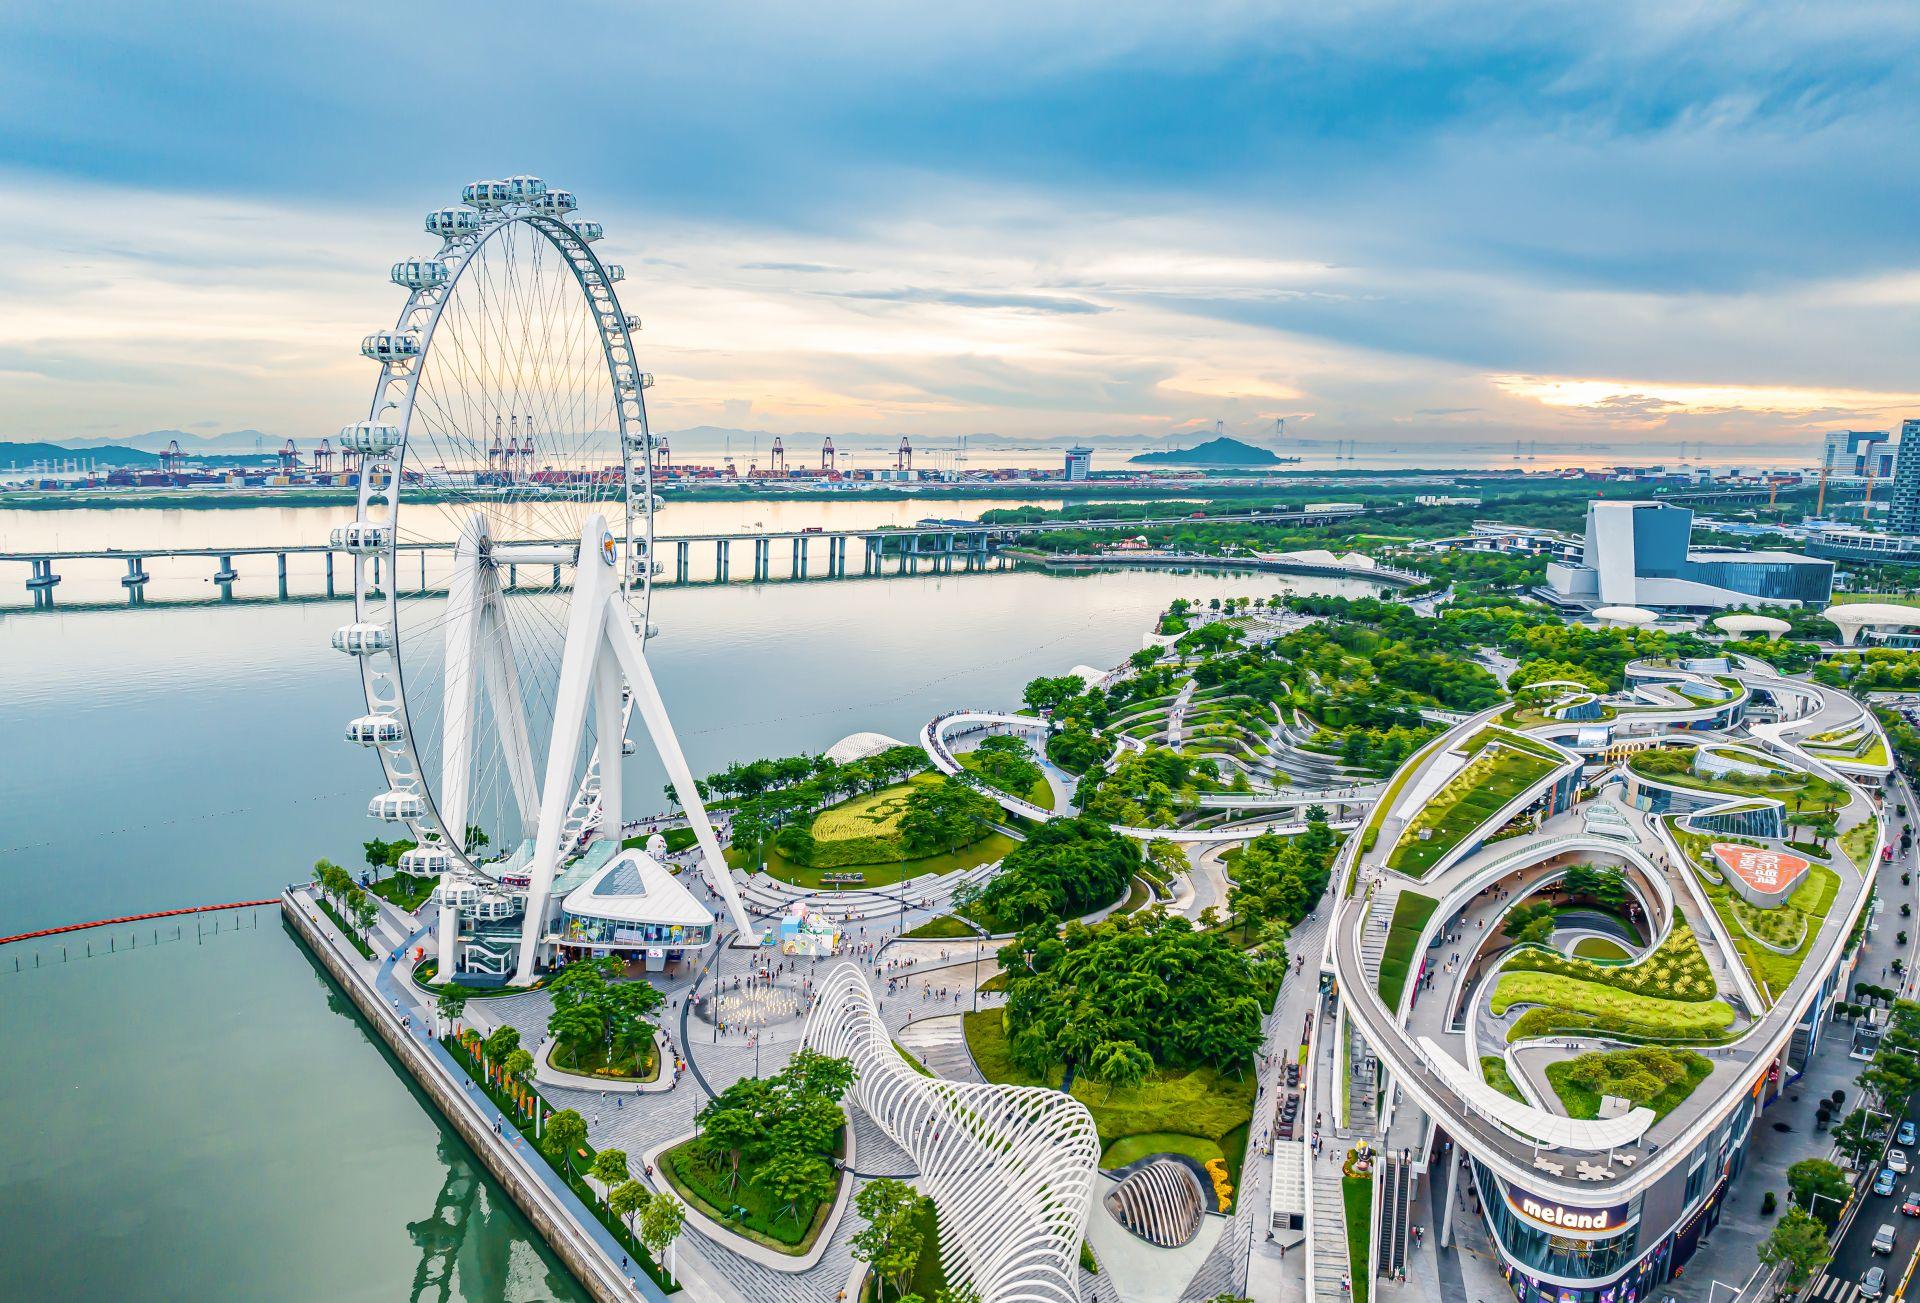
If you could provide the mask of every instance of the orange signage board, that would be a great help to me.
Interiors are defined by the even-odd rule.
[[[1768,849],[1732,844],[1716,843],[1711,847],[1714,855],[1724,867],[1751,887],[1770,896],[1783,893],[1801,878],[1809,866],[1809,861],[1794,855]]]

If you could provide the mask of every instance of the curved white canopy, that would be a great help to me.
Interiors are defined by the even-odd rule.
[[[1596,609],[1592,613],[1594,618],[1616,625],[1644,625],[1653,623],[1658,617],[1654,612],[1642,608],[1629,606],[1609,606]]]
[[[1792,629],[1787,621],[1774,617],[1748,613],[1735,613],[1716,617],[1712,622],[1717,629],[1730,634],[1764,634],[1770,636],[1784,635]]]
[[[1642,1105],[1617,1118],[1598,1120],[1573,1119],[1541,1110],[1513,1099],[1485,1083],[1431,1039],[1423,1036],[1418,1042],[1433,1071],[1451,1091],[1477,1111],[1521,1135],[1538,1142],[1543,1147],[1595,1153],[1636,1143],[1656,1121],[1654,1111]]]

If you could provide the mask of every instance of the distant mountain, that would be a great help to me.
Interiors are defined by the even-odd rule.
[[[155,465],[159,458],[153,453],[124,445],[114,444],[80,447],[47,442],[0,442],[0,469],[29,467],[35,464],[75,461],[90,462],[103,467],[149,467]]]
[[[115,436],[61,440],[59,444],[70,452],[83,450],[92,451],[110,445],[154,452],[164,450],[170,442],[177,441],[185,454],[190,456],[215,452],[253,452],[257,447],[263,451],[278,450],[284,441],[284,436],[272,435],[253,429],[238,430],[211,436],[194,435],[177,429],[151,431],[130,437]]]
[[[1189,449],[1141,453],[1130,458],[1128,464],[1198,466],[1266,466],[1278,464],[1284,460],[1270,450],[1251,445],[1228,436],[1222,436]]]

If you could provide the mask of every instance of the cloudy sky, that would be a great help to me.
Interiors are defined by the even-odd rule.
[[[715,3],[411,3],[29,0],[9,7],[0,71],[0,440],[252,427],[308,439],[356,416],[371,382],[356,342],[399,308],[386,265],[432,249],[419,218],[475,177],[530,171],[576,190],[628,272],[626,306],[643,317],[655,425],[869,433],[1160,436],[1213,423],[1381,447],[1535,439],[1545,446],[1797,448],[1833,426],[1879,428],[1920,411],[1920,12],[1915,4],[1226,3]]]

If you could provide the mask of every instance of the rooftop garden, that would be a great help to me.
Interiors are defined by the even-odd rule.
[[[1388,1008],[1397,1012],[1406,982],[1410,977],[1420,936],[1439,903],[1437,899],[1412,891],[1405,891],[1398,897],[1390,923],[1377,980],[1380,996]]]
[[[1514,1006],[1533,1005],[1511,1026],[1507,1038],[1511,1043],[1536,1037],[1575,1033],[1651,1041],[1712,1042],[1723,1039],[1735,1020],[1732,1008],[1721,1000],[1685,1001],[1643,996],[1595,981],[1536,971],[1503,972],[1492,996],[1491,1011],[1498,1018]]]
[[[1739,796],[1767,796],[1782,800],[1794,813],[1809,808],[1833,809],[1845,806],[1851,797],[1837,784],[1810,774],[1780,766],[1776,773],[1726,773],[1708,777],[1697,772],[1695,747],[1660,747],[1636,752],[1628,757],[1628,768],[1635,774],[1663,784]],[[1740,763],[1755,763],[1740,752],[1732,757]]]
[[[1712,1072],[1712,1062],[1695,1052],[1643,1046],[1635,1049],[1587,1053],[1566,1061],[1549,1064],[1544,1071],[1569,1118],[1597,1120],[1602,1099],[1607,1096],[1622,1097],[1635,1106],[1651,1107],[1658,1121],[1684,1102]]]
[[[1003,816],[990,799],[963,782],[925,773],[903,783],[863,793],[821,810],[805,823],[792,822],[774,832],[759,825],[747,811],[736,812],[728,861],[736,867],[752,867],[763,861],[770,876],[805,887],[828,888],[838,885],[878,886],[913,877],[955,872],[1003,858],[1017,843],[992,827]]]
[[[1437,791],[1405,827],[1387,859],[1387,867],[1417,879],[1474,834],[1517,797],[1551,773],[1558,762],[1554,752],[1541,743],[1508,730],[1487,728],[1467,743],[1470,755],[1465,766]]]
[[[1685,831],[1672,819],[1667,825],[1689,861],[1697,879],[1733,941],[1734,948],[1763,997],[1772,1003],[1788,989],[1806,959],[1841,885],[1839,875],[1827,867],[1811,863],[1802,882],[1783,904],[1772,909],[1757,909],[1726,885],[1710,847],[1716,841],[1758,845],[1747,839],[1719,836],[1712,838]]]

